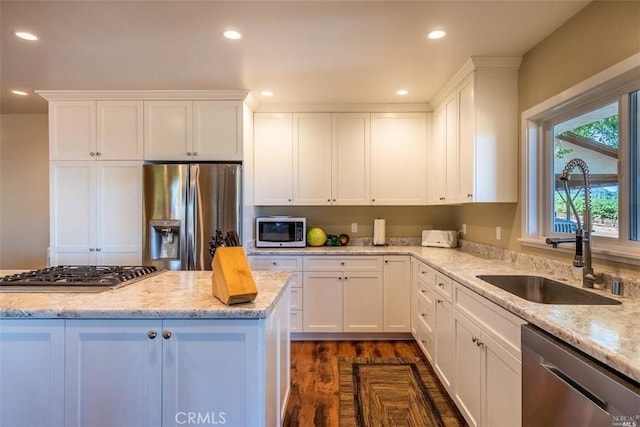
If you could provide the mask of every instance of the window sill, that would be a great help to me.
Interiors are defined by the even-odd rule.
[[[640,265],[640,246],[636,247],[626,247],[602,244],[597,244],[597,246],[592,248],[592,258],[635,265]],[[545,238],[535,238],[529,237],[527,238],[519,238],[518,241],[524,246],[533,247],[533,248],[546,250],[550,252],[572,254],[576,248],[571,243],[559,245],[557,249],[545,243]]]

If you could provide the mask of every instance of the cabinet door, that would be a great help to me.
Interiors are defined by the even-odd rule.
[[[445,118],[444,139],[445,137],[445,174],[446,178],[445,183],[445,203],[458,203],[457,198],[459,194],[459,150],[458,127],[458,102],[457,93],[454,91],[444,104]]]
[[[292,114],[270,113],[254,114],[254,183],[255,205],[292,205],[293,193],[293,149]]]
[[[415,258],[411,258],[411,280],[410,299],[410,303],[411,323],[410,321],[411,332],[415,339],[418,340],[418,331],[419,319],[418,308],[419,288],[418,284],[419,280],[419,271],[418,266],[419,262]]]
[[[243,157],[242,116],[242,101],[193,101],[193,157],[198,160],[240,161]]]
[[[384,332],[410,332],[411,316],[410,304],[411,294],[411,278],[410,257],[406,256],[384,256]]]
[[[64,336],[64,320],[16,319],[0,319],[0,371],[2,375],[0,383],[0,426],[64,426]]]
[[[143,101],[97,101],[97,126],[96,149],[96,158],[103,160],[143,160]]]
[[[343,286],[342,273],[338,271],[336,272],[304,272],[303,315],[303,332],[342,332],[343,324]]]
[[[301,113],[293,115],[293,199],[295,205],[331,205],[331,113]]]
[[[96,161],[57,161],[50,163],[50,261],[51,265],[72,264],[79,264],[83,265],[96,264],[95,258],[96,226]]]
[[[376,113],[371,115],[371,190],[372,204],[379,205],[426,205],[426,183],[427,117],[426,113]]]
[[[483,366],[484,371],[482,393],[484,399],[482,424],[488,426],[505,427],[518,426],[522,425],[521,398],[521,362],[496,342],[485,334],[483,340],[485,355]]]
[[[144,160],[197,160],[197,156],[193,156],[192,145],[192,101],[144,101]]]
[[[459,179],[458,200],[470,202],[473,201],[475,170],[475,163],[474,159],[475,151],[475,114],[474,95],[473,74],[458,88],[459,144]]]
[[[201,320],[164,320],[162,336],[157,337],[163,341],[162,356],[162,426],[175,426],[187,424],[189,413],[198,414],[202,417],[208,417],[208,424],[223,424],[235,426],[255,426],[264,425],[265,410],[263,381],[265,376],[262,366],[265,362],[264,350],[258,346],[259,335],[258,321],[244,320]],[[273,334],[273,344],[277,345],[277,335]],[[277,396],[277,390],[273,389],[269,392]]]
[[[444,107],[440,107],[433,113],[432,120],[432,138],[429,142],[428,147],[428,168],[427,172],[428,192],[428,204],[440,204],[445,203],[446,199],[446,141],[445,137],[446,115],[446,111]]]
[[[453,307],[440,297],[436,297],[435,314],[436,321],[435,328],[435,370],[443,384],[450,394],[453,392],[453,386],[455,363],[455,328]]]
[[[162,358],[161,320],[118,320],[114,319],[98,320],[67,320],[66,336],[65,391],[65,426],[105,425],[130,426],[161,425]]]
[[[454,399],[470,426],[474,427],[482,424],[481,403],[482,392],[481,385],[482,375],[481,370],[483,353],[482,332],[462,315],[455,314],[455,376]]]
[[[343,278],[343,332],[384,332],[383,322],[384,318],[383,313],[383,275],[379,272],[373,272],[369,273],[361,272],[345,272]]]
[[[332,118],[332,205],[371,205],[370,169],[371,157],[370,132],[370,113],[333,113]]]
[[[98,265],[140,265],[142,261],[142,169],[142,162],[128,161],[110,161],[108,162],[97,162],[97,187],[96,208],[97,218],[96,251]]]
[[[96,153],[96,101],[49,101],[49,138],[50,160],[82,160],[95,159]]]

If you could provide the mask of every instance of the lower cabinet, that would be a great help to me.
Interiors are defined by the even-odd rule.
[[[304,284],[303,307],[303,332],[342,332],[343,324],[343,279],[340,272],[305,272],[303,275]]]
[[[84,426],[99,425],[122,426],[175,426],[187,424],[223,424],[235,426],[281,426],[290,384],[289,297],[288,291],[266,319],[136,319],[0,320],[0,425],[15,426]]]
[[[1,319],[0,327],[0,426],[28,427],[39,426],[65,426],[64,411],[65,384],[64,371],[65,331],[64,320],[58,319]]]
[[[455,350],[455,337],[454,332],[455,328],[454,317],[454,313],[452,305],[440,296],[435,296],[435,323],[434,344],[435,348],[434,353],[434,368],[440,379],[447,390],[451,393],[454,381],[455,369],[453,354]]]
[[[411,286],[411,272],[410,257],[401,255],[386,255],[384,259],[383,271],[384,275],[384,332],[411,332],[410,292]]]

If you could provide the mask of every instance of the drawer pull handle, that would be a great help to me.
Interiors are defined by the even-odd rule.
[[[147,335],[149,339],[155,339],[157,335],[157,333],[156,331],[150,330]]]
[[[427,293],[426,290],[421,290],[422,295],[423,294],[426,294]]]
[[[171,338],[172,334],[170,331],[166,331],[165,329],[162,334],[164,339],[168,339]]]

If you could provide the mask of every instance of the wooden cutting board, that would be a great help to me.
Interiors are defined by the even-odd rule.
[[[242,247],[221,247],[216,249],[212,264],[213,273],[212,276],[212,289],[213,295],[225,304],[229,305],[253,301],[256,297],[258,292],[248,262],[246,255]]]

